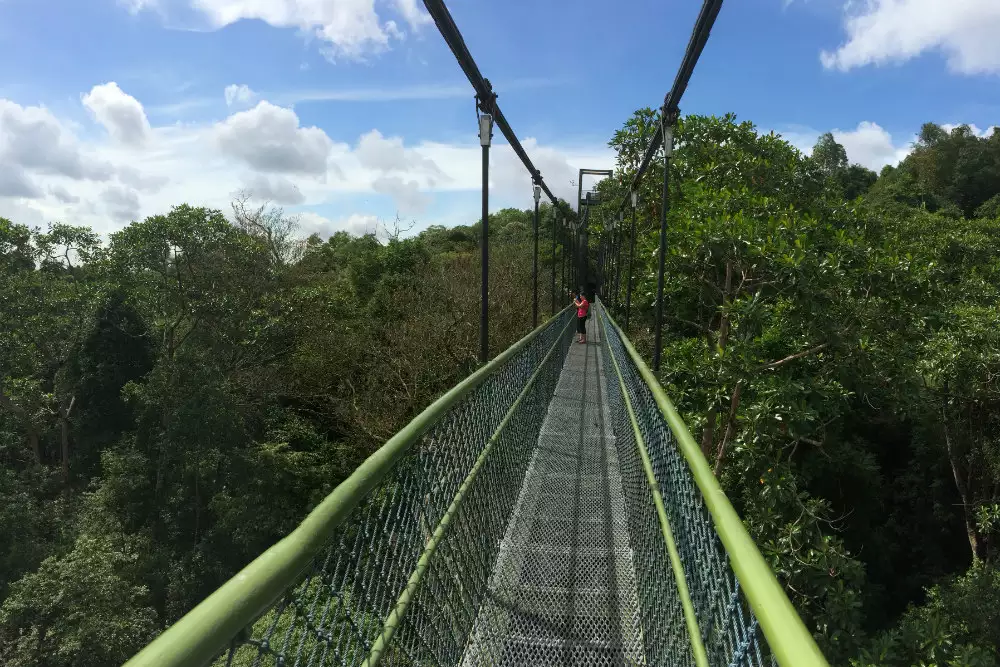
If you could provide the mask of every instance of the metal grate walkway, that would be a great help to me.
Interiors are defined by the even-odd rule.
[[[604,365],[595,314],[588,323],[588,344],[571,346],[538,439],[483,602],[462,661],[463,667],[539,665],[645,665],[640,637],[638,601],[619,467],[605,392]]]

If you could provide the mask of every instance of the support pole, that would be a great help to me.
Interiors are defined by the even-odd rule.
[[[571,228],[568,238],[569,249],[567,264],[567,277],[569,290],[570,289],[575,291],[577,287],[575,279],[576,249],[576,230]]]
[[[488,282],[488,261],[489,257],[488,248],[489,178],[489,154],[492,132],[492,124],[493,120],[491,114],[481,114],[479,118],[479,128],[482,151],[482,218],[481,241],[481,309],[480,332],[480,362],[485,363],[489,360],[488,345],[488,307],[489,303]]]
[[[579,230],[574,233],[573,240],[573,247],[572,270],[573,274],[572,289],[577,290],[581,288],[580,279],[580,262],[581,234]]]
[[[624,323],[625,327],[625,332],[629,333],[629,323],[632,291],[633,285],[634,263],[636,232],[636,210],[638,202],[638,193],[634,191],[631,193],[632,211],[631,220],[630,243],[627,280]]]
[[[556,311],[556,271],[555,267],[556,257],[556,244],[557,214],[553,208],[551,248],[551,315],[554,315]]]
[[[605,253],[606,254],[604,272],[605,276],[601,279],[605,285],[606,300],[610,307],[613,300],[613,240],[614,230],[612,228],[608,230]]]
[[[613,302],[613,275],[614,231],[612,227],[609,231],[605,245],[605,256],[602,282],[605,286],[601,292],[607,296],[604,297],[609,305]]]
[[[602,234],[598,250],[597,271],[597,290],[604,299],[604,265],[605,255],[606,239],[604,234]]]
[[[621,247],[623,243],[624,217],[620,212],[616,228],[615,237],[614,276],[613,298],[612,301],[616,314],[618,314],[620,303],[619,295],[620,291],[621,257]]]
[[[533,230],[534,236],[533,267],[533,306],[532,329],[537,328],[538,324],[538,252],[539,230],[539,202],[541,194],[541,189],[537,174],[534,178],[535,184],[533,188],[534,204]]]
[[[657,288],[656,311],[654,334],[653,371],[658,373],[660,369],[662,337],[663,303],[666,239],[666,224],[669,207],[669,165],[673,147],[673,120],[666,116],[667,108],[661,109],[661,124],[663,128],[664,168],[661,208]]]
[[[562,231],[562,240],[560,244],[561,248],[560,252],[561,274],[561,299],[565,298],[566,288],[566,262],[567,248],[566,249],[567,242],[565,226]]]

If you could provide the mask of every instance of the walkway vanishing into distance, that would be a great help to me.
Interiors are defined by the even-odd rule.
[[[633,553],[629,543],[624,497],[603,372],[599,327],[593,317],[588,324],[588,345],[571,344],[528,468],[462,663],[463,667],[480,665],[515,666],[525,665],[582,666],[643,664]]]
[[[600,302],[588,324],[588,345],[575,344],[575,312],[566,308],[436,401],[359,467],[292,532],[239,573],[127,663],[128,667],[378,665],[420,666],[609,665],[804,667],[827,664],[715,479],[700,450],[654,376]]]

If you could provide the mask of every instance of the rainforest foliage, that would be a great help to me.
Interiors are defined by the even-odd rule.
[[[0,217],[0,663],[13,667],[109,667],[122,662],[289,530],[363,459],[433,400],[477,366],[479,295],[478,225],[405,234],[296,238],[293,216],[239,202],[231,215],[188,205],[133,223],[103,242],[93,230],[62,222],[35,230]],[[1000,351],[996,303],[1000,282],[1000,131],[986,137],[927,124],[906,160],[877,174],[848,162],[844,148],[826,134],[807,158],[783,140],[732,118],[687,116],[680,121],[670,172],[662,381],[676,401],[748,527],[833,664],[847,666],[1000,665]],[[502,350],[531,329],[532,212],[506,209],[491,216],[491,351]],[[645,354],[651,354],[663,161],[657,159],[645,180],[635,218],[636,240],[630,334]],[[619,153],[615,176],[600,183],[604,201],[620,201],[657,118],[649,109],[638,111],[609,142]],[[600,244],[614,235],[625,249],[632,216],[613,229],[611,208],[590,215],[592,273],[611,260]],[[552,210],[542,206],[539,311],[551,309]],[[603,297],[622,321],[626,279],[617,292],[605,284]],[[556,254],[557,305],[564,306],[561,254]]]
[[[846,153],[830,134],[822,136],[808,158],[776,135],[760,135],[750,123],[725,118],[688,116],[678,124],[670,171],[670,204],[666,225],[665,325],[661,381],[673,397],[726,490],[833,665],[877,666],[1000,664],[1000,388],[1000,130],[981,138],[964,126],[948,132],[929,123],[904,162],[876,173],[848,162]],[[643,182],[636,220],[635,278],[629,335],[651,356],[663,170],[662,152]],[[659,117],[649,108],[636,113],[609,143],[619,151],[616,177],[602,182],[606,201],[621,202]],[[613,228],[617,207],[604,214],[606,238],[629,237],[631,214]],[[623,309],[620,291],[604,297]]]

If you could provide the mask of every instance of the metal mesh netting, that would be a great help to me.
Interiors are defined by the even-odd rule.
[[[489,589],[462,663],[462,667],[579,666],[646,665],[641,646],[634,570],[617,457],[608,417],[596,322],[589,322],[590,345],[573,345],[568,354],[495,567]]]
[[[711,667],[759,667],[771,663],[757,620],[748,606],[700,492],[673,435],[650,390],[625,349],[616,329],[599,307],[607,338],[604,370],[609,382],[608,398],[614,426],[635,563],[642,627],[649,664],[661,665],[694,665],[677,589],[636,444],[636,440],[618,381],[619,370],[643,437],[681,559],[695,614]],[[613,366],[611,354],[617,363],[618,370]]]
[[[409,606],[382,654],[381,665],[455,665],[460,661],[495,564],[572,337],[567,310],[439,419],[437,423],[416,442],[332,535],[328,547],[317,556],[299,580],[272,608],[234,640],[230,649],[215,661],[214,666],[277,666],[356,665],[364,664],[439,525],[449,522],[412,595]],[[475,479],[464,489],[459,509],[448,516],[448,509],[482,453],[519,397],[520,401],[497,436]]]

